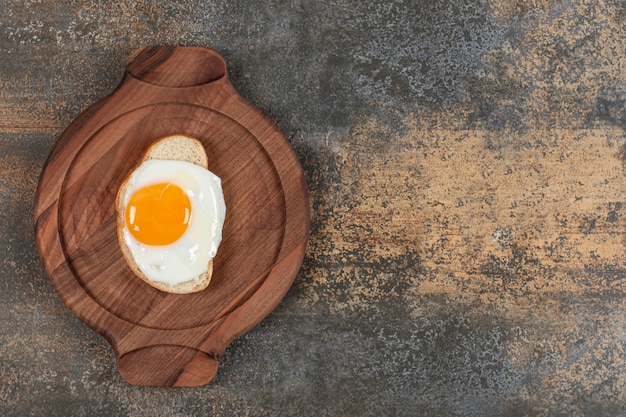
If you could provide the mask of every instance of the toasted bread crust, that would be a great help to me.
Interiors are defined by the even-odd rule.
[[[163,137],[154,142],[148,149],[144,155],[141,162],[154,159],[167,160],[178,160],[190,162],[208,169],[208,160],[207,155],[201,142],[195,138],[180,134],[175,134]]]
[[[117,233],[121,251],[128,265],[135,275],[151,286],[165,292],[179,294],[186,294],[200,291],[205,289],[211,281],[213,269],[213,260],[209,260],[206,271],[191,280],[173,285],[151,280],[143,274],[124,242],[125,208],[123,204],[122,197],[128,186],[129,174],[120,187],[116,199],[117,225]],[[195,138],[180,134],[174,134],[157,139],[147,150],[138,165],[148,160],[180,160],[193,163],[208,170],[208,159],[202,143]]]

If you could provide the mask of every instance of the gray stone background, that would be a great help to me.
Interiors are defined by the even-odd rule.
[[[626,416],[625,198],[626,122],[626,4],[623,0],[331,1],[48,1],[0,0],[0,414],[6,416],[367,416]],[[311,193],[312,229],[304,265],[288,295],[270,316],[227,348],[214,382],[192,390],[132,387],[119,377],[112,348],[64,307],[42,270],[34,242],[32,213],[34,193],[45,158],[63,129],[88,105],[116,88],[129,55],[138,47],[153,44],[196,45],[214,48],[226,58],[234,88],[274,119],[291,142],[303,166]]]

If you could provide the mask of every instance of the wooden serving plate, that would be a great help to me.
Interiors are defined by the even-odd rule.
[[[274,309],[289,289],[302,263],[309,232],[309,200],[302,169],[290,144],[278,129],[262,112],[239,96],[229,82],[225,62],[217,52],[205,48],[157,46],[139,49],[130,58],[120,85],[108,96],[95,103],[74,120],[59,138],[47,159],[37,189],[34,212],[37,245],[46,272],[62,300],[82,321],[107,339],[116,353],[120,373],[130,384],[158,386],[195,386],[207,384],[216,374],[219,359],[229,343],[255,325]],[[134,275],[124,260],[117,240],[114,204],[119,185],[154,140],[171,133],[183,133],[197,138],[204,144],[209,160],[209,169],[221,178],[227,209],[222,242],[214,262],[213,278],[207,289],[197,293],[181,295],[165,293],[153,288]]]

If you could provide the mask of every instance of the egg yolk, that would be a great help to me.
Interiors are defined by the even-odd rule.
[[[180,187],[170,183],[158,183],[136,190],[130,198],[125,211],[125,218],[128,230],[138,241],[148,245],[160,246],[170,244],[179,239],[187,229],[191,215],[191,204],[189,198]]]

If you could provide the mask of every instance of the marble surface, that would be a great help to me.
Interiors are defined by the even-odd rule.
[[[626,416],[626,205],[626,4],[623,0],[523,1],[278,1],[29,1],[3,0],[0,27],[0,415],[90,416],[95,415],[158,416]],[[34,241],[32,206],[39,173],[57,137],[84,108],[116,88],[129,55],[140,46],[158,44],[207,46],[224,55],[234,87],[275,121],[290,140],[304,168],[311,196],[312,232],[303,267],[288,295],[272,314],[226,349],[215,380],[202,388],[168,389],[129,386],[118,375],[114,354],[105,340],[79,321],[60,300],[43,272]]]

